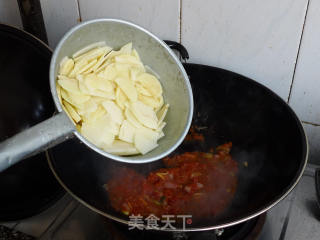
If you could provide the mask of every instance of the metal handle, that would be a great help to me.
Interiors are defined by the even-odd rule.
[[[317,198],[319,208],[320,206],[320,168],[319,168],[315,170],[315,184]]]
[[[34,155],[58,144],[64,141],[70,137],[75,129],[74,125],[65,113],[61,112],[47,120],[44,121],[26,130],[11,137],[0,143],[0,172],[6,169],[22,160],[26,158]]]
[[[165,43],[172,49],[177,50],[180,54],[181,57],[185,63],[188,58],[189,60],[189,55],[187,49],[181,44],[174,41],[168,40],[164,40]]]

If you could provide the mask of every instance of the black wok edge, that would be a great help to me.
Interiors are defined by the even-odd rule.
[[[48,71],[52,52],[46,44],[23,30],[4,24],[0,24],[0,43],[1,54],[0,59],[1,71],[0,76],[1,84],[0,95],[2,100],[0,106],[1,115],[0,118],[0,141],[3,141],[6,137],[11,136],[30,126],[34,125],[52,116],[54,112],[54,106],[50,92]],[[0,173],[0,188],[1,192],[0,207],[0,222],[15,221],[27,218],[37,214],[45,210],[51,206],[65,194],[63,188],[58,184],[51,171],[47,163],[47,157],[45,153],[41,153]],[[35,65],[41,69],[36,70]]]
[[[315,175],[315,185],[317,198],[317,202],[320,209],[320,168],[318,168],[317,170],[316,168]]]
[[[189,59],[189,54],[186,48],[181,44],[174,41],[166,40],[163,41],[172,49],[178,51],[182,59],[183,60],[185,61]]]
[[[308,145],[306,136],[301,123],[292,109],[281,98],[266,87],[246,77],[226,70],[208,66],[195,64],[184,64],[194,90],[195,109],[193,123],[199,126],[207,123],[206,143],[211,146],[216,146],[230,140],[234,143],[231,154],[237,161],[239,165],[239,185],[233,202],[226,212],[215,219],[205,220],[197,225],[185,229],[185,231],[201,231],[225,228],[251,219],[267,211],[287,196],[296,185],[301,177],[307,162],[308,154]],[[90,209],[120,223],[129,224],[123,215],[114,211],[108,203],[108,199],[101,185],[106,182],[112,171],[119,163],[102,158],[91,152],[84,146],[79,146],[79,142],[73,139],[67,142],[61,147],[55,147],[52,152],[55,157],[49,164],[59,183],[76,199]],[[160,161],[144,165],[142,170],[140,165],[128,164],[127,166],[144,173],[162,166]],[[205,151],[208,146],[198,145],[194,149]],[[185,151],[186,146],[181,146],[177,151]],[[69,151],[65,160],[61,160],[67,150]],[[183,49],[180,55],[187,56]],[[178,50],[186,48],[174,47]],[[182,229],[176,229],[175,231],[182,231]]]

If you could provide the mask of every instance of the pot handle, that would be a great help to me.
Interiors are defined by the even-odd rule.
[[[187,49],[181,44],[174,41],[168,40],[164,40],[165,43],[172,49],[177,50],[180,54],[181,57],[184,62],[186,62],[187,59],[189,59],[189,55]]]
[[[315,170],[315,185],[316,191],[317,201],[320,208],[320,168],[319,168]]]
[[[60,112],[52,117],[26,130],[11,137],[0,143],[0,172],[3,171],[11,166],[28,157],[30,157],[46,150],[68,139],[72,134],[75,130],[75,126],[69,118],[64,112]]]

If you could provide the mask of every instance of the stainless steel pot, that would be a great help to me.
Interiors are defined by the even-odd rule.
[[[78,138],[91,149],[106,157],[117,161],[131,163],[145,163],[155,161],[164,157],[177,148],[183,140],[188,131],[191,123],[193,111],[193,101],[192,90],[186,73],[181,63],[169,47],[161,40],[143,28],[134,24],[122,20],[112,19],[98,19],[85,22],[76,26],[66,33],[57,46],[52,57],[50,68],[50,83],[51,93],[57,110],[57,114],[51,118],[16,135],[6,140],[0,144],[0,171],[5,169],[25,158],[47,149],[60,143],[73,136]],[[164,131],[166,136],[159,141],[159,146],[149,153],[142,155],[123,157],[110,154],[98,148],[83,137],[76,129],[72,122],[63,110],[56,91],[56,80],[59,63],[64,56],[69,56],[78,50],[94,42],[106,41],[108,45],[114,48],[118,48],[129,42],[136,48],[143,62],[153,69],[160,77],[160,81],[163,87],[165,101],[170,104],[170,110],[167,115],[167,125]]]

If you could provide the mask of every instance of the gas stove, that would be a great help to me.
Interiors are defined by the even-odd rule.
[[[105,218],[85,207],[67,195],[59,201],[52,207],[41,214],[17,223],[2,223],[15,231],[21,231],[25,233],[41,240],[74,239],[81,240],[90,239],[100,240],[119,239],[123,240],[138,239],[176,239],[180,240],[184,239],[193,240],[201,239],[236,240],[300,240],[305,239],[312,240],[316,240],[320,239],[320,209],[318,205],[316,194],[314,177],[317,166],[308,164],[303,176],[294,190],[283,200],[277,205],[265,214],[246,222],[226,229],[204,232],[180,233],[166,233],[152,232],[149,230],[128,230],[127,226],[116,223]]]

